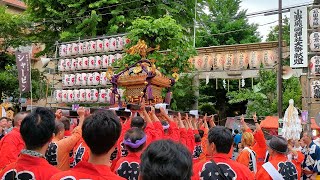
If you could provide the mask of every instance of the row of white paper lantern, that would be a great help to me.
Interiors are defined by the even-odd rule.
[[[65,44],[60,45],[59,50],[59,56],[62,57],[70,56],[75,55],[80,55],[94,53],[99,52],[97,53],[108,52],[112,51],[111,52],[119,50],[123,50],[124,46],[130,41],[125,37],[118,37],[114,38],[106,39],[100,40],[100,39],[93,41],[81,42],[77,43]]]
[[[113,65],[111,64],[122,59],[123,55],[121,54],[118,54],[114,55],[107,55],[99,56],[81,57],[73,59],[60,59],[58,63],[58,71],[62,71],[60,72],[67,71],[86,70],[94,69],[98,70],[102,68],[104,69],[109,67]]]
[[[77,90],[55,90],[54,95],[55,101],[58,103],[69,103],[88,102],[92,102],[109,103],[112,91],[109,89],[99,89],[101,90],[93,89],[81,89]],[[118,91],[121,98],[125,90],[120,89]]]
[[[194,65],[197,70],[205,70],[209,71],[212,69],[210,68],[223,70],[234,69],[246,69],[249,64],[250,69],[251,68],[255,68],[259,69],[262,62],[266,67],[275,65],[278,56],[276,51],[274,50],[266,50],[264,51],[254,51],[234,52],[230,52],[214,53],[197,56],[193,57],[194,58],[189,59],[189,62]]]
[[[102,73],[95,72],[93,73],[84,73],[68,74],[64,74],[62,78],[62,84],[64,87],[81,86],[90,86],[103,85],[107,85],[108,81],[107,77],[106,76],[106,72],[100,72]]]

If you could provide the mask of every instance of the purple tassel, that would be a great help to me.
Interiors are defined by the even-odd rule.
[[[149,100],[154,100],[154,97],[152,91],[152,86],[150,85],[148,85],[146,91],[148,99]]]
[[[110,98],[110,104],[113,105],[115,104],[115,94],[113,93],[111,93]]]
[[[166,94],[165,101],[165,103],[170,105],[171,99],[171,92],[169,87],[168,90]]]

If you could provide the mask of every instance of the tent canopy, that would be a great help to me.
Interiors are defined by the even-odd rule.
[[[268,129],[278,129],[279,126],[278,121],[279,118],[276,116],[268,116],[263,120],[262,120],[260,124],[261,128]],[[312,118],[311,121],[311,129],[316,130],[320,130],[320,128],[316,123],[314,118]]]

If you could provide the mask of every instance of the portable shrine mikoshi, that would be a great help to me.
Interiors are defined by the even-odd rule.
[[[170,88],[175,84],[175,80],[171,78],[165,76],[156,68],[155,64],[155,60],[142,59],[130,66],[127,66],[126,69],[115,75],[111,78],[112,88],[112,92],[111,99],[110,103],[114,105],[117,97],[119,106],[122,106],[121,99],[118,92],[118,86],[124,87],[125,91],[124,95],[125,95],[128,103],[139,104],[142,98],[145,98],[147,105],[152,105],[165,102],[166,104],[170,104],[171,96]],[[167,94],[164,100],[161,94],[162,94],[162,90],[166,88]]]

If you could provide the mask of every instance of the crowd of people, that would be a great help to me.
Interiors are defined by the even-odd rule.
[[[169,115],[162,107],[158,114],[153,107],[149,112],[143,104],[139,110],[131,110],[131,116],[117,116],[114,110],[99,110],[91,114],[85,108],[81,107],[77,110],[78,116],[78,121],[71,121],[67,118],[62,116],[61,110],[57,110],[55,114],[49,109],[40,107],[30,112],[21,112],[15,115],[13,122],[13,127],[8,126],[8,119],[0,119],[0,179],[9,180],[13,179],[26,180],[76,180],[80,179],[107,180],[165,180],[234,180],[271,179],[275,180],[316,179],[320,169],[320,148],[313,142],[312,135],[308,132],[303,132],[300,140],[288,140],[280,136],[272,136],[267,139],[259,124],[256,115],[253,115],[255,129],[250,129],[242,116],[241,121],[242,130],[234,136],[228,128],[214,125],[214,116],[206,116],[202,118],[195,118],[185,114]],[[238,154],[236,158],[232,156]]]

